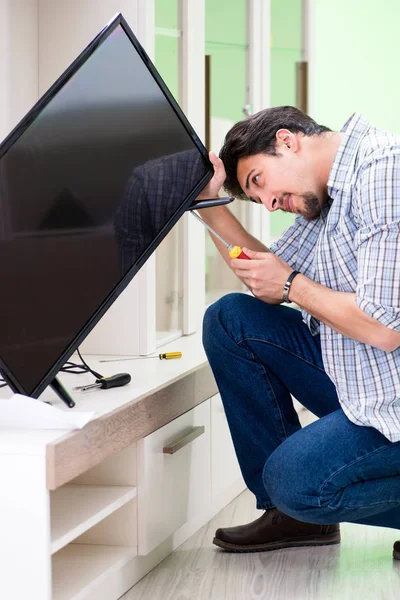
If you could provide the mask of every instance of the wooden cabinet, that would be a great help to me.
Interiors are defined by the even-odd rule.
[[[211,481],[210,466],[211,462],[210,425],[210,401],[208,400],[138,442],[138,554],[147,554],[187,522],[198,516],[211,501]]]
[[[147,368],[138,360],[131,372],[135,387],[112,390],[108,394],[89,395],[84,398],[85,410],[104,408],[101,415],[82,429],[67,433],[52,430],[0,432],[0,463],[3,487],[0,497],[0,527],[8,544],[0,552],[3,568],[0,584],[0,597],[9,600],[21,600],[28,597],[40,600],[116,600],[211,518],[245,488],[239,472],[225,416],[211,371],[199,349],[198,340],[189,337],[180,343],[187,361],[163,364],[156,379],[153,360]]]
[[[51,531],[53,600],[114,600],[143,575],[143,570],[138,574],[136,561],[147,560],[145,573],[209,519],[244,488],[220,396],[216,394],[190,410],[51,493]],[[123,570],[130,571],[130,579],[116,577]]]

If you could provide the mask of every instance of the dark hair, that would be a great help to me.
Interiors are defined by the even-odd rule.
[[[226,179],[224,185],[225,190],[230,194],[243,199],[247,199],[239,184],[237,176],[238,159],[261,153],[272,155],[277,155],[276,149],[276,134],[279,129],[287,129],[294,133],[300,132],[306,136],[318,135],[331,130],[324,126],[318,124],[310,117],[297,108],[290,106],[280,106],[262,110],[246,119],[235,124],[228,132],[219,155],[224,164],[226,172]]]

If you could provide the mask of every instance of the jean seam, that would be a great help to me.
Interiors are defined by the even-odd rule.
[[[273,342],[257,338],[245,338],[235,343],[239,345],[244,342],[254,341],[270,345],[283,351],[306,363],[308,365],[318,370],[322,373],[326,373],[325,369],[318,366],[304,358],[299,356],[295,353],[284,347],[278,344],[273,343]],[[250,352],[252,355],[251,351]],[[254,359],[254,354],[253,357]]]
[[[279,403],[277,400],[275,392],[273,387],[270,381],[267,373],[266,370],[262,364],[258,361],[256,361],[259,365],[263,371],[264,375],[267,380],[273,395],[274,401],[277,409],[278,409],[281,426],[283,433],[284,439],[288,439],[288,435],[286,431],[282,414],[280,408]],[[256,358],[252,351],[248,349],[247,349],[251,356],[254,361]],[[240,345],[247,340],[242,340],[241,342],[237,342],[238,345]]]
[[[400,505],[400,500],[398,501],[385,501],[364,505],[358,505],[355,507],[353,506],[341,505],[341,508],[352,510],[357,510],[363,508],[369,508],[382,505],[388,505],[392,504],[396,505]],[[338,508],[329,504],[328,503],[327,507],[334,510]]]
[[[382,446],[361,457],[359,457],[351,462],[343,466],[328,477],[322,484],[319,491],[318,498],[318,504],[321,509],[321,497],[322,496],[324,487],[335,477],[340,473],[353,466],[363,460],[375,454],[385,450],[392,447],[390,446]],[[366,505],[360,506],[360,508],[364,507],[375,506],[375,504]],[[327,506],[330,508],[337,508],[328,504]],[[348,508],[350,509],[355,507],[344,506],[344,508]],[[390,503],[387,501],[383,502],[383,504]],[[376,504],[381,504],[380,502]]]

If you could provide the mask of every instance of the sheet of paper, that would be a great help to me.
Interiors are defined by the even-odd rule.
[[[0,399],[0,429],[57,429],[64,430],[81,429],[98,415],[94,412],[75,412],[74,409],[64,410],[57,408],[38,400],[19,394],[14,394],[10,399]]]

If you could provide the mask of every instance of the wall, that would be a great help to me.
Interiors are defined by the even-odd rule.
[[[99,0],[95,2],[91,0],[70,0],[66,2],[54,2],[54,0],[39,0],[39,91],[42,95],[57,78],[94,38],[98,33],[118,12],[122,13],[135,32],[137,28],[137,12],[136,3],[129,0]]]
[[[205,54],[211,56],[210,77],[210,92],[211,132],[210,149],[218,154],[226,134],[233,124],[245,118],[243,108],[246,103],[247,67],[247,0],[205,0]],[[226,265],[208,234],[206,240],[206,302],[210,303],[228,292],[243,290],[244,286]],[[245,203],[236,201],[229,208],[243,225],[247,227],[246,218],[247,212]]]
[[[37,22],[38,0],[0,0],[0,143],[38,100],[38,39]]]
[[[334,129],[340,129],[347,119],[354,111],[361,112],[376,125],[400,134],[400,86],[399,67],[400,45],[399,27],[400,19],[400,2],[396,0],[387,0],[380,2],[373,0],[310,0],[310,7],[310,70],[310,114],[318,121]]]
[[[270,41],[271,45],[270,56],[270,84],[271,106],[296,105],[296,62],[302,60],[302,0],[271,0],[271,32]],[[283,231],[293,223],[294,219],[293,215],[277,211],[270,214],[270,232],[271,240],[277,239]]]

